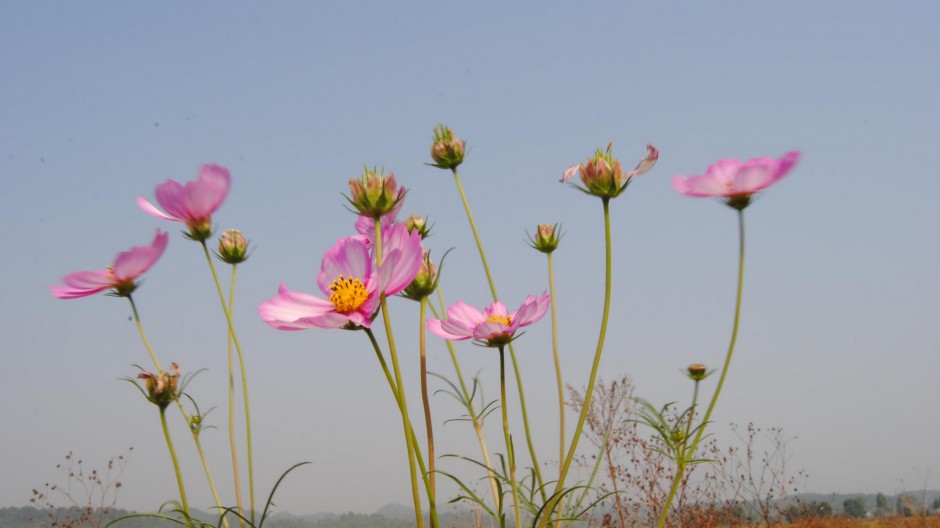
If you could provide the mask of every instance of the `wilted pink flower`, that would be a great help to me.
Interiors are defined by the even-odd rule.
[[[166,212],[162,211],[143,198],[138,196],[137,202],[140,208],[149,214],[162,219],[183,223],[189,228],[189,236],[198,241],[206,240],[211,234],[212,221],[211,216],[223,203],[230,188],[230,171],[224,167],[214,164],[207,164],[202,166],[196,179],[182,184],[172,179],[158,185],[155,192],[157,201]]]
[[[672,185],[676,191],[687,196],[700,197],[723,197],[728,205],[737,209],[742,209],[748,205],[753,194],[767,188],[786,175],[797,163],[801,154],[797,151],[790,151],[778,160],[768,157],[755,158],[742,163],[736,159],[723,159],[709,166],[704,175],[697,175],[686,178],[678,175],[673,178]]]
[[[135,281],[151,267],[161,257],[168,243],[168,233],[157,230],[151,245],[134,247],[129,250],[119,253],[111,266],[103,270],[75,272],[65,276],[62,280],[66,286],[50,286],[53,296],[62,299],[72,299],[88,296],[109,289],[114,289],[113,294],[119,296],[129,296],[139,284]]]
[[[417,274],[422,262],[420,233],[409,234],[404,224],[394,224],[383,233],[383,265],[376,271],[371,245],[361,237],[348,237],[341,239],[324,255],[317,282],[326,299],[304,293],[289,291],[282,283],[279,288],[279,294],[259,306],[260,317],[272,327],[283,330],[298,330],[316,327],[321,328],[361,327],[370,328],[372,318],[379,304],[382,291],[388,296],[397,294],[410,284]]]
[[[584,187],[573,184],[573,186],[586,193],[605,198],[613,198],[620,195],[626,188],[634,177],[649,171],[657,162],[659,155],[658,149],[651,144],[647,144],[647,155],[638,164],[634,170],[627,172],[623,172],[620,161],[612,156],[612,144],[609,144],[606,150],[597,149],[594,155],[584,163],[572,166],[564,171],[561,183],[568,182],[575,174],[579,174]]]
[[[540,297],[528,296],[518,310],[510,314],[504,304],[498,301],[493,303],[482,312],[471,306],[459,301],[448,308],[446,320],[429,319],[427,325],[429,330],[437,336],[450,340],[464,340],[472,338],[484,346],[501,347],[511,342],[516,331],[523,327],[533,324],[543,317],[548,310],[550,298],[546,291]]]
[[[163,409],[178,397],[180,374],[180,369],[177,363],[173,362],[171,366],[172,373],[160,370],[157,374],[146,371],[141,371],[137,377],[143,381],[145,391],[144,393],[148,400]]]

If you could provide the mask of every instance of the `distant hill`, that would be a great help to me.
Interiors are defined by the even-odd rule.
[[[348,512],[344,513],[318,513],[310,515],[296,515],[286,512],[272,514],[264,524],[265,528],[412,528],[414,524],[412,507],[390,503],[369,514]],[[801,493],[789,496],[783,506],[797,503],[828,502],[835,512],[841,512],[843,502],[848,499],[863,499],[867,512],[876,512],[877,493]],[[0,507],[0,528],[43,528],[48,526],[47,511],[31,507]],[[472,526],[471,514],[468,510],[457,507],[449,507],[448,511],[439,515],[441,526]],[[138,517],[124,520],[117,524],[117,528],[178,528],[178,524],[154,518]],[[922,506],[925,495],[928,508],[940,497],[940,489],[901,494],[913,497],[917,509]],[[884,496],[889,509],[888,514],[894,514],[894,509],[898,501],[898,494]],[[215,514],[194,510],[193,517],[207,521],[216,521]],[[124,517],[138,513],[126,510],[116,510],[108,519]],[[68,510],[60,509],[60,516]]]

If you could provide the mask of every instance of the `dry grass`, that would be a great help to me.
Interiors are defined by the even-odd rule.
[[[822,518],[816,518],[789,524],[779,524],[779,528],[940,528],[940,516],[935,515],[927,517],[888,517],[872,519]]]

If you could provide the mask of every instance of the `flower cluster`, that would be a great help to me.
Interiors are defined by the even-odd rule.
[[[417,481],[424,479],[430,505],[435,505],[433,422],[429,403],[426,332],[449,341],[471,341],[476,345],[498,349],[500,364],[500,402],[506,447],[505,470],[499,475],[489,461],[485,442],[480,438],[497,512],[504,512],[503,484],[511,491],[517,528],[522,521],[516,477],[516,452],[511,434],[506,396],[506,348],[515,363],[514,342],[525,328],[542,320],[551,308],[552,333],[559,390],[561,440],[558,475],[543,481],[526,420],[525,427],[532,462],[531,497],[540,489],[545,505],[536,505],[542,517],[532,524],[541,527],[565,517],[565,480],[587,416],[605,340],[610,311],[612,270],[609,201],[624,192],[634,178],[651,170],[659,159],[659,149],[648,143],[646,153],[633,170],[626,171],[612,153],[612,144],[564,171],[561,182],[569,182],[578,174],[581,182],[569,185],[602,199],[604,209],[606,285],[601,328],[588,385],[573,440],[565,447],[564,419],[565,405],[558,349],[552,261],[563,234],[558,224],[539,224],[528,244],[548,256],[548,291],[527,297],[514,312],[498,299],[489,268],[457,171],[467,154],[466,145],[447,126],[436,126],[430,152],[434,167],[452,170],[485,270],[494,302],[481,310],[460,300],[448,307],[444,318],[429,298],[439,285],[443,260],[435,264],[422,242],[431,232],[425,217],[414,215],[398,222],[407,191],[392,173],[368,168],[358,178],[349,180],[348,203],[358,216],[352,234],[341,238],[324,253],[315,279],[319,294],[290,290],[281,282],[277,294],[257,306],[260,318],[274,329],[292,331],[313,328],[359,330],[369,337],[401,413],[418,524],[423,516]],[[640,419],[661,433],[668,455],[676,464],[674,491],[662,505],[659,526],[663,526],[685,467],[697,462],[696,454],[727,373],[738,330],[744,269],[744,210],[756,195],[787,175],[801,158],[796,150],[777,159],[764,157],[749,160],[723,159],[709,166],[703,175],[673,177],[672,187],[685,196],[717,198],[738,212],[741,237],[737,302],[731,342],[716,390],[701,420],[697,415],[699,388],[711,373],[704,364],[692,363],[683,372],[696,385],[691,406],[670,423],[664,411],[645,403]],[[197,436],[205,418],[192,398],[180,399],[191,376],[181,379],[177,363],[163,371],[143,331],[132,294],[140,284],[140,277],[160,259],[168,244],[168,234],[158,229],[151,243],[121,252],[106,269],[71,273],[50,289],[56,298],[73,299],[107,291],[114,296],[128,298],[144,344],[157,372],[143,371],[132,381],[148,400],[160,408],[166,438],[179,482],[182,512],[189,518],[184,486],[163,410],[175,401],[190,427],[201,457],[203,452]],[[143,198],[136,199],[140,208],[150,215],[187,226],[183,235],[202,244],[227,322],[230,406],[234,400],[233,350],[237,350],[242,370],[250,488],[253,483],[250,421],[244,360],[232,319],[235,273],[232,267],[232,288],[226,298],[206,243],[213,230],[213,216],[226,199],[232,183],[229,170],[217,164],[205,164],[194,180],[184,183],[169,179],[155,187],[158,207]],[[419,360],[428,454],[426,469],[420,443],[408,414],[405,388],[386,299],[397,295],[420,302]],[[216,257],[234,267],[249,257],[249,243],[238,229],[228,229],[219,238]],[[454,354],[453,359],[459,382],[450,384],[478,432],[491,404],[477,410]],[[235,489],[239,491],[238,452],[234,438],[233,413],[229,408],[229,429]],[[373,333],[373,324],[381,313],[388,345],[385,352]],[[249,506],[239,503],[237,509],[223,507],[214,489],[218,509],[239,514],[255,511],[253,490]],[[526,416],[521,377],[516,369],[522,414]],[[428,305],[437,317],[426,318]],[[384,359],[387,352],[393,370]]]

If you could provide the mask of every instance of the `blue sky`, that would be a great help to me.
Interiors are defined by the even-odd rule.
[[[734,296],[736,236],[733,212],[715,203],[678,196],[668,186],[674,173],[697,174],[718,159],[804,152],[799,167],[748,210],[748,264],[742,334],[729,382],[714,418],[720,438],[730,422],[782,427],[793,436],[791,466],[807,469],[809,491],[887,492],[922,488],[924,474],[940,472],[936,378],[940,370],[940,284],[936,279],[940,163],[932,153],[940,136],[939,7],[932,3],[832,2],[610,3],[393,3],[36,2],[0,3],[0,219],[6,292],[0,305],[5,367],[0,373],[2,468],[0,506],[25,504],[31,489],[56,476],[52,467],[71,449],[91,463],[134,447],[119,505],[148,510],[175,494],[155,411],[119,379],[147,362],[125,301],[102,296],[66,302],[51,298],[47,286],[73,270],[102,268],[118,251],[150,241],[156,227],[171,230],[170,246],[135,296],[159,356],[193,370],[206,367],[191,389],[221,429],[204,433],[220,480],[225,477],[224,323],[199,249],[134,204],[166,178],[188,181],[205,161],[223,164],[233,172],[233,193],[216,216],[218,228],[240,227],[256,250],[240,272],[236,321],[248,354],[261,490],[296,461],[314,462],[288,479],[277,504],[290,512],[373,510],[386,502],[408,502],[397,414],[365,337],[345,332],[278,333],[260,322],[254,306],[276,293],[277,284],[312,292],[322,253],[353,228],[340,193],[364,165],[385,166],[411,189],[404,212],[426,214],[436,226],[430,245],[438,254],[453,246],[443,282],[447,297],[482,305],[489,296],[452,177],[425,165],[433,126],[447,122],[471,147],[461,173],[504,300],[510,305],[546,288],[545,259],[523,243],[537,223],[562,223],[567,234],[556,256],[562,352],[567,383],[585,385],[602,301],[601,203],[557,183],[562,171],[613,140],[615,154],[631,167],[651,140],[662,152],[659,164],[613,203],[615,303],[602,376],[632,375],[639,395],[658,403],[685,397],[688,387],[676,370],[691,362],[721,363],[730,327]],[[541,323],[518,342],[542,459],[553,457],[556,422],[548,324]],[[463,368],[488,380],[488,395],[497,396],[495,354],[462,345]],[[439,452],[477,453],[468,429],[453,423],[439,428]],[[184,430],[175,424],[196,505],[210,505]],[[403,348],[414,350],[417,307],[402,301],[393,306]],[[443,343],[431,338],[431,370],[452,373]],[[460,413],[444,396],[433,400],[437,423]],[[411,358],[409,399],[418,403],[417,360]],[[500,445],[498,422],[487,424],[492,446]]]

